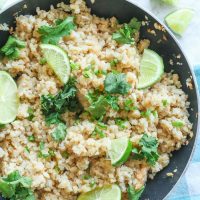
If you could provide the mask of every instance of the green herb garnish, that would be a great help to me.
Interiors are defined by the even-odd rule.
[[[115,74],[113,73],[109,73],[106,77],[105,81],[104,82],[105,91],[110,94],[121,94],[123,95],[128,93],[131,87],[131,85],[127,82],[126,77],[126,75],[122,73]]]
[[[52,44],[56,45],[61,37],[65,36],[69,36],[71,33],[76,27],[76,25],[74,23],[74,17],[67,17],[66,19],[62,20],[58,20],[56,21],[54,26],[45,26],[47,25],[41,26],[38,30],[38,31],[41,35],[41,39],[42,43]]]
[[[180,128],[184,126],[184,123],[181,121],[173,121],[172,124],[173,127]]]
[[[144,186],[137,190],[132,186],[130,184],[127,190],[128,195],[128,199],[131,200],[139,200],[139,199],[143,192],[145,188]]]
[[[47,63],[47,60],[45,58],[41,58],[39,62],[39,64],[43,65]]]
[[[1,195],[5,198],[9,198],[11,200],[22,200],[20,199],[29,200],[34,200],[36,199],[32,190],[31,189],[32,180],[30,178],[21,176],[19,172],[20,171],[14,171],[11,173],[6,177],[1,177],[0,180],[0,191]]]
[[[126,128],[126,124],[124,124],[128,121],[123,119],[118,118],[116,119],[115,120],[116,125],[118,125],[121,130],[122,130]]]
[[[145,110],[147,111],[142,111],[141,114],[142,117],[149,118],[152,112],[150,109]]]
[[[135,18],[133,18],[128,24],[124,24],[124,26],[114,33],[113,34],[112,39],[121,44],[133,44],[134,42],[134,37],[135,35],[139,30],[141,26],[141,22],[140,22]]]
[[[138,110],[138,109],[135,105],[134,107],[134,103],[132,99],[126,99],[124,102],[124,109],[125,111],[129,111]]]
[[[132,153],[133,151],[133,157],[134,159],[138,159],[140,160],[145,158],[147,162],[148,163],[152,166],[154,166],[159,157],[159,155],[157,151],[158,145],[158,140],[154,137],[150,136],[146,134],[143,134],[143,135],[139,142],[140,147],[137,151],[136,148],[133,148]]]
[[[28,141],[30,142],[34,142],[35,140],[35,139],[34,135],[30,135],[32,136],[28,136]]]
[[[18,58],[19,58],[20,51],[19,51],[20,49],[25,48],[25,42],[20,40],[13,36],[9,36],[9,37],[6,43],[0,50],[0,52],[1,54],[9,59],[14,60]]]
[[[115,67],[119,62],[119,60],[115,58],[115,60],[114,58],[111,62],[110,60],[110,65],[111,67]]]
[[[67,128],[65,124],[63,123],[59,123],[57,127],[55,129],[51,135],[54,140],[58,142],[60,142],[64,140],[67,134],[67,130],[66,130]]]
[[[113,110],[118,111],[120,109],[118,103],[118,97],[116,96],[106,95],[106,98],[107,102]]]
[[[77,93],[77,89],[73,80],[71,78],[68,83],[64,85],[63,89],[56,95],[55,96],[49,95],[42,95],[41,100],[41,108],[42,112],[45,117],[46,122],[48,125],[53,124],[58,124],[63,122],[61,118],[61,114],[63,114],[67,110],[71,112],[80,112],[82,109],[82,107],[76,95]]]
[[[100,95],[98,99],[96,101],[92,102],[93,103],[89,106],[88,111],[92,116],[93,118],[98,119],[105,115],[107,106],[108,106],[108,103],[106,99],[103,95]]]
[[[168,101],[166,100],[162,100],[162,103],[165,108],[168,104]]]
[[[29,107],[27,113],[28,111],[29,116],[26,118],[30,121],[32,121],[35,116],[34,117],[34,112],[33,108]]]
[[[72,71],[77,70],[80,68],[79,64],[75,63],[71,61],[70,62],[70,66]]]

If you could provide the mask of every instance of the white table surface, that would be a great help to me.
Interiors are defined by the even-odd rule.
[[[180,4],[176,7],[164,5],[159,3],[160,0],[129,0],[135,2],[139,5],[141,5],[148,10],[150,10],[155,15],[163,21],[164,17],[169,13],[178,8],[183,8],[187,7],[191,8],[195,10],[195,16],[191,24],[185,33],[181,38],[177,37],[185,53],[189,60],[189,61],[193,66],[197,64],[200,64],[200,0],[180,0]],[[5,9],[9,6],[15,2],[19,1],[21,0],[0,0],[0,8],[1,6],[4,10]]]

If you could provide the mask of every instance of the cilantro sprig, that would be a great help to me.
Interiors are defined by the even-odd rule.
[[[139,199],[143,192],[145,188],[144,186],[137,190],[132,186],[130,184],[127,190],[128,195],[128,199],[131,200],[139,200]]]
[[[76,112],[78,113],[82,111],[82,107],[77,97],[77,89],[75,85],[75,81],[71,78],[68,83],[64,85],[63,89],[56,95],[55,96],[51,95],[42,95],[41,98],[41,109],[46,121],[47,125],[56,124],[58,124],[57,128],[56,128],[52,134],[52,138],[56,141],[61,141],[65,138],[66,134],[66,126],[62,119],[61,115],[67,111],[67,110],[71,112]]]
[[[38,30],[38,31],[41,35],[41,39],[42,43],[47,43],[56,45],[61,37],[70,35],[72,31],[73,30],[77,27],[76,26],[74,22],[74,17],[67,17],[66,19],[62,20],[60,20],[60,19],[56,21],[54,26],[45,26],[47,25],[41,26]]]
[[[9,174],[8,175],[7,177],[0,177],[0,191],[1,195],[5,198],[8,198],[12,200],[24,199],[25,200],[34,200],[36,199],[32,190],[31,189],[32,182],[31,178],[22,176],[20,175],[19,171],[16,170]]]
[[[14,60],[18,58],[19,58],[20,50],[20,49],[25,48],[25,42],[21,40],[20,40],[13,36],[9,36],[9,37],[6,43],[0,50],[0,52],[1,54],[9,59]]]
[[[117,74],[113,73],[109,73],[106,77],[105,81],[104,82],[105,91],[109,94],[121,94],[123,95],[128,93],[131,87],[131,85],[127,82],[126,77],[127,76],[123,73],[119,73]]]
[[[114,33],[113,34],[112,39],[121,44],[133,44],[134,42],[134,37],[135,35],[139,30],[141,26],[141,22],[139,22],[136,18],[132,18],[130,22],[127,25],[125,22],[124,26]]]
[[[132,151],[133,153],[133,158],[136,159],[140,160],[142,159],[146,159],[147,163],[148,163],[152,166],[155,165],[155,164],[159,157],[159,155],[157,151],[158,146],[158,142],[156,138],[148,135],[147,134],[143,134],[143,135],[139,142],[139,149],[134,147]]]

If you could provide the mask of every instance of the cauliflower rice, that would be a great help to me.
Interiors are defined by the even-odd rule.
[[[127,185],[131,185],[138,189],[145,185],[148,177],[153,178],[155,174],[161,170],[169,164],[171,152],[180,149],[182,145],[186,144],[189,137],[192,137],[192,125],[188,119],[189,115],[187,109],[189,105],[186,94],[182,90],[178,75],[165,72],[160,81],[148,89],[142,90],[136,89],[142,50],[138,50],[136,45],[127,44],[121,45],[112,39],[112,35],[120,26],[115,18],[106,19],[91,15],[90,11],[82,0],[73,0],[70,5],[58,4],[58,8],[51,7],[49,11],[37,9],[37,15],[22,16],[16,17],[16,28],[13,35],[26,42],[26,48],[20,50],[20,56],[18,60],[12,60],[4,59],[0,64],[0,69],[9,72],[17,82],[20,101],[20,105],[16,120],[1,130],[0,139],[0,176],[5,176],[17,169],[21,175],[30,177],[33,181],[31,186],[38,200],[76,200],[80,194],[108,184],[118,184],[123,194],[122,200],[128,199],[126,192]],[[119,96],[119,108],[123,107],[124,102],[127,98],[132,100],[139,109],[129,111],[123,110],[115,111],[109,107],[105,114],[107,129],[103,132],[107,137],[92,137],[97,122],[88,117],[87,111],[81,114],[79,120],[75,118],[74,113],[67,111],[61,116],[67,125],[67,136],[60,144],[52,139],[51,134],[56,125],[46,126],[45,118],[41,110],[40,96],[50,94],[55,95],[60,91],[62,85],[47,64],[39,64],[43,56],[39,47],[40,41],[39,26],[53,24],[56,19],[64,19],[71,15],[75,16],[76,28],[70,35],[59,40],[59,46],[66,51],[71,61],[79,64],[80,68],[71,72],[76,79],[79,100],[86,111],[89,103],[85,97],[89,91],[96,89],[103,90],[106,75],[98,76],[92,72],[89,79],[83,75],[84,69],[93,62],[95,70],[111,71],[110,62],[116,58],[120,60],[115,69],[126,74],[127,82],[132,86],[128,94]],[[128,137],[134,146],[137,146],[144,133],[154,137],[158,140],[158,149],[159,157],[154,166],[149,165],[145,159],[139,160],[129,159],[122,166],[113,167],[107,153],[110,140],[124,136]],[[44,152],[54,151],[54,156],[47,159],[38,157],[41,140],[44,144]],[[115,122],[115,118],[126,118],[125,127],[121,129]],[[157,112],[157,116],[151,113],[148,118],[142,115],[141,112],[150,109]],[[28,120],[28,107],[33,107],[34,114],[33,120]],[[182,121],[185,125],[179,128],[172,125],[172,121]],[[29,136],[34,136],[35,142],[29,142]],[[167,105],[162,104],[167,98]],[[88,173],[91,178],[84,178]]]

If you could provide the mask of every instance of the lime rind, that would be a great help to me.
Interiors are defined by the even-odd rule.
[[[131,153],[132,149],[132,144],[129,139],[130,138],[124,137],[120,137],[122,138],[115,139],[111,141],[111,144],[109,149],[108,154],[111,159],[111,164],[114,166],[119,166],[125,163],[128,159]]]
[[[165,22],[170,29],[176,34],[181,36],[187,29],[193,18],[195,11],[192,9],[188,8],[184,8],[175,11],[169,14],[165,17]]]
[[[81,194],[78,198],[77,200],[114,200],[112,199],[117,200],[121,200],[121,191],[119,187],[115,184],[111,185],[107,185],[100,188],[97,188],[89,192]]]
[[[70,64],[68,56],[66,52],[62,49],[61,48],[54,45],[46,44],[41,44],[40,46],[44,55],[44,56],[47,61],[48,65],[52,68],[54,72],[62,83],[65,84],[68,82],[70,74]]]
[[[137,88],[139,89],[143,89],[151,86],[160,80],[161,77],[164,72],[164,65],[163,60],[157,53],[152,50],[149,49],[145,49],[142,58],[140,68],[140,74],[138,78],[138,83]]]
[[[0,71],[0,111],[1,109],[0,116],[0,124],[6,124],[10,123],[15,120],[16,116],[17,116],[19,105],[19,101],[17,85],[16,84],[12,77],[6,72],[4,71]]]

